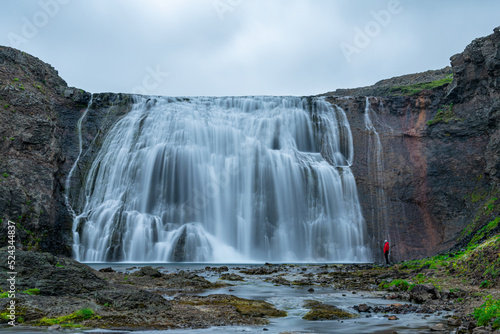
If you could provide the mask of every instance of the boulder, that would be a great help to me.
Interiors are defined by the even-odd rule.
[[[429,284],[418,284],[415,286],[413,288],[410,292],[410,301],[414,301],[416,303],[421,304],[426,302],[430,300],[439,299],[441,298],[439,291],[437,290],[433,284],[427,283]]]
[[[144,276],[149,276],[155,278],[161,277],[163,275],[158,270],[153,268],[150,266],[144,266],[146,267],[142,267],[139,271],[138,274]]]

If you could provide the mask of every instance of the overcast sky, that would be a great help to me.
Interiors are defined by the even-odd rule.
[[[449,66],[449,57],[461,51],[475,38],[491,34],[494,27],[500,26],[500,1],[430,0],[390,0],[386,1],[336,0],[37,0],[0,0],[0,44],[15,47],[35,56],[55,67],[68,84],[92,92],[116,92],[174,96],[279,95],[314,95],[342,88],[365,86],[390,77]]]

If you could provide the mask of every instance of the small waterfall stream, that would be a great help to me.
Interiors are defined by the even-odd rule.
[[[350,166],[353,160],[353,146],[351,132],[344,110],[319,98],[306,99],[293,97],[163,98],[136,97],[132,110],[111,128],[89,171],[84,185],[85,203],[74,220],[74,257],[80,261],[116,261],[149,262],[181,261],[196,262],[301,261],[322,262],[345,261],[350,262],[371,260],[364,219],[362,215],[355,182]]]
[[[67,207],[73,218],[76,218],[76,214],[69,200],[69,193],[71,185],[71,179],[73,176],[74,172],[78,165],[78,163],[82,154],[83,149],[82,138],[82,123],[86,116],[92,104],[93,100],[93,95],[91,95],[90,100],[84,112],[80,118],[77,123],[77,129],[79,148],[79,152],[75,161],[67,176],[65,184],[65,195],[64,193],[66,207]]]

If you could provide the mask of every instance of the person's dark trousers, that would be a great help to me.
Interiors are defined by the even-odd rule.
[[[389,263],[390,265],[389,261],[389,257],[388,259],[389,252],[385,252],[384,254],[387,266]]]

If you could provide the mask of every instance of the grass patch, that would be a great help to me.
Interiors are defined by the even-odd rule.
[[[62,316],[57,318],[42,318],[38,324],[38,325],[43,326],[50,326],[58,324],[62,327],[78,327],[82,326],[77,323],[79,322],[91,319],[96,318],[94,311],[92,309],[86,308],[87,309],[82,309],[66,316]]]
[[[420,83],[408,85],[400,86],[395,86],[390,88],[389,92],[396,95],[414,95],[419,93],[424,90],[431,90],[451,83],[453,79],[453,75],[451,74],[445,78],[425,83]]]
[[[385,290],[390,289],[393,287],[398,290],[406,291],[410,291],[414,286],[416,284],[411,284],[405,280],[399,279],[395,279],[389,283],[385,282],[383,282],[379,284],[379,288],[383,289]]]
[[[476,233],[469,243],[470,244],[467,245],[472,246],[476,244],[480,241],[482,240],[489,235],[491,231],[495,229],[498,225],[500,221],[500,216],[498,216],[494,220],[490,222],[480,230]]]

